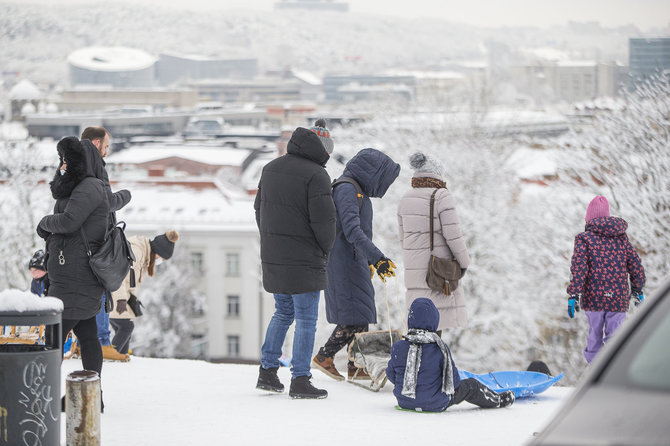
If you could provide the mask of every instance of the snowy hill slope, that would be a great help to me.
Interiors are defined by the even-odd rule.
[[[101,418],[102,444],[106,446],[126,445],[141,446],[182,446],[212,444],[252,444],[295,445],[314,444],[325,436],[335,444],[359,443],[392,445],[429,444],[519,446],[531,439],[533,432],[539,431],[573,389],[566,387],[554,387],[537,396],[519,400],[510,408],[495,410],[483,410],[466,403],[453,407],[443,414],[417,414],[395,410],[391,384],[387,384],[379,393],[373,393],[344,382],[336,382],[317,371],[313,371],[315,385],[329,390],[329,397],[324,400],[291,400],[287,394],[269,394],[255,390],[258,367],[250,365],[216,364],[198,361],[133,357],[129,363],[105,362],[102,368],[105,411]],[[72,371],[82,369],[80,359],[64,360],[62,369],[63,393],[65,376]],[[278,375],[286,386],[290,381],[289,369],[281,368]],[[65,421],[63,416],[61,433],[65,445]]]
[[[388,68],[415,69],[437,68],[452,60],[485,60],[487,44],[496,43],[495,48],[510,51],[511,62],[519,51],[531,45],[538,48],[549,47],[575,58],[600,58],[604,60],[627,60],[627,38],[642,34],[635,27],[603,28],[597,25],[582,28],[576,24],[548,29],[532,28],[485,29],[441,20],[407,19],[351,13],[290,11],[188,11],[128,4],[116,1],[68,5],[44,1],[0,1],[0,60],[6,61],[3,71],[17,71],[37,82],[54,82],[63,84],[67,77],[66,57],[74,50],[90,45],[135,47],[156,55],[164,51],[175,53],[258,58],[261,71],[289,67],[311,71],[320,75],[329,72],[378,72]]]

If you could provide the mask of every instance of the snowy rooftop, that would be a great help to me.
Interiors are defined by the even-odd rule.
[[[119,183],[112,186],[113,190],[128,189],[132,192],[132,201],[117,213],[117,219],[128,224],[129,229],[140,231],[171,227],[196,231],[257,231],[253,206],[253,197],[233,190],[215,182],[194,182],[190,184],[184,181],[173,182],[167,181],[154,181],[156,182]]]
[[[68,56],[68,63],[76,67],[90,70],[111,72],[137,70],[148,68],[155,63],[157,59],[144,51],[138,49],[123,47],[102,47],[94,46],[80,49],[75,51]]]
[[[12,100],[36,100],[40,98],[41,94],[37,86],[32,82],[26,79],[23,79],[12,88],[9,93],[9,98]]]
[[[132,146],[119,152],[113,153],[106,158],[107,163],[114,164],[137,164],[175,157],[199,162],[205,164],[227,166],[241,166],[251,153],[251,150],[222,147],[201,146],[193,145],[161,145],[152,145]]]
[[[515,169],[519,178],[528,179],[535,179],[541,177],[555,175],[557,171],[556,150],[541,150],[524,147],[517,150],[509,157],[508,164]]]

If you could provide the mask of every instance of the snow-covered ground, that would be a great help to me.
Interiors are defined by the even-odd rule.
[[[553,387],[539,395],[519,400],[510,408],[483,410],[466,403],[453,407],[441,414],[421,414],[395,410],[395,400],[389,383],[376,394],[345,382],[333,381],[318,371],[314,371],[314,385],[328,390],[329,396],[324,400],[291,400],[287,394],[269,394],[255,389],[258,365],[214,364],[201,361],[133,357],[129,363],[104,362],[102,383],[106,411],[101,416],[101,439],[104,446],[151,446],[225,444],[261,444],[284,445],[325,444],[428,445],[524,445],[548,421],[571,391],[570,387]],[[70,359],[63,362],[61,393],[65,391],[65,378],[70,372],[81,369],[81,360]],[[291,375],[288,369],[282,367],[279,371],[280,380],[288,387]],[[63,446],[66,438],[65,419],[63,415],[61,429]]]

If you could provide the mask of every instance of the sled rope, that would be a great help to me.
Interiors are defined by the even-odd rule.
[[[391,324],[390,312],[390,308],[386,283],[386,281],[383,282],[384,286],[384,291],[386,306],[387,311],[388,329],[390,340],[390,344],[392,347],[393,343],[393,340]]]

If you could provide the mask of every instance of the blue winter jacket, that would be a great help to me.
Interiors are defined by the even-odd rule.
[[[353,325],[363,325],[376,322],[376,310],[374,298],[374,290],[370,276],[369,265],[377,262],[384,255],[372,242],[372,231],[373,211],[370,197],[382,198],[400,172],[400,166],[385,154],[375,149],[367,148],[358,152],[346,165],[342,176],[351,178],[358,182],[364,195],[360,209],[356,188],[352,184],[344,183],[334,186],[333,197],[337,213],[336,224],[336,239],[327,265],[328,285],[325,291],[326,313],[328,322],[336,324]]]
[[[406,409],[439,412],[446,410],[451,398],[442,391],[442,385],[443,355],[438,345],[434,344],[422,344],[422,353],[416,388],[416,398],[412,399],[401,394],[403,385],[407,358],[410,342],[406,340],[397,341],[392,347],[390,360],[386,372],[387,377],[394,385],[394,392],[399,406]],[[433,331],[437,329],[439,321],[439,312],[431,300],[426,298],[418,298],[411,304],[408,320],[408,328],[413,328]],[[458,387],[460,383],[459,372],[452,359],[454,388]]]

